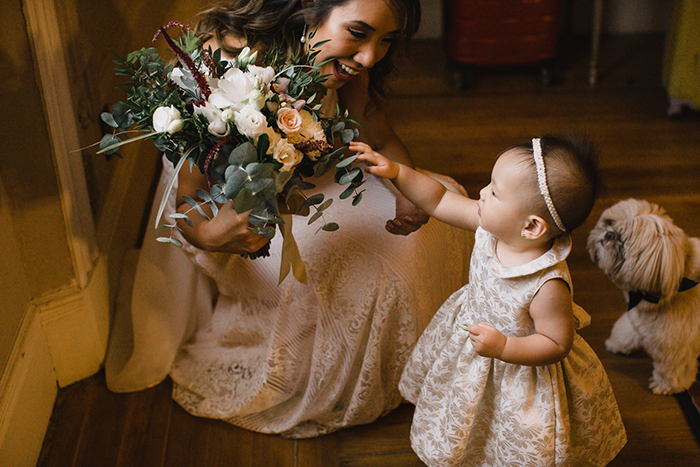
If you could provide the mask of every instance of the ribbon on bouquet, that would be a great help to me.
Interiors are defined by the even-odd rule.
[[[284,221],[280,228],[283,238],[279,282],[280,283],[285,279],[291,269],[295,278],[302,283],[307,284],[307,278],[305,266],[299,252],[298,247],[292,232],[292,220],[293,216],[290,214],[284,214],[281,216]]]

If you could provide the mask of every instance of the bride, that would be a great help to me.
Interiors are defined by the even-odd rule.
[[[278,285],[282,239],[271,242],[270,257],[246,260],[240,254],[257,250],[269,240],[248,230],[247,213],[236,213],[229,202],[210,220],[190,214],[194,227],[184,227],[183,249],[156,242],[156,232],[148,231],[138,262],[131,305],[117,309],[106,365],[107,385],[115,392],[136,391],[159,384],[169,374],[173,381],[173,398],[193,415],[220,419],[251,430],[297,438],[317,436],[350,426],[368,423],[396,408],[402,399],[396,387],[404,365],[418,337],[440,304],[466,281],[472,239],[466,232],[436,222],[378,179],[368,178],[362,202],[356,207],[337,199],[344,188],[334,183],[332,173],[315,181],[316,190],[338,200],[328,212],[341,227],[337,232],[319,232],[302,217],[295,217],[292,230],[307,271],[307,285],[290,276]],[[420,0],[237,0],[205,9],[198,27],[214,48],[221,47],[224,56],[235,56],[244,45],[263,52],[274,43],[290,45],[301,37],[305,48],[321,42],[317,63],[327,61],[320,71],[327,75],[324,108],[335,109],[336,103],[360,124],[360,138],[393,159],[412,166],[407,149],[394,132],[380,106],[384,93],[383,80],[392,69],[392,58],[397,48],[406,43],[419,26]],[[207,186],[204,174],[183,168],[164,215],[189,207],[180,200]],[[158,203],[173,169],[166,160],[156,200]],[[452,178],[431,174],[451,189],[464,191]]]

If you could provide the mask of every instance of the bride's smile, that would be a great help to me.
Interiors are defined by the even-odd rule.
[[[318,26],[309,30],[315,30],[314,37],[305,43],[311,45],[324,41],[328,41],[320,46],[321,51],[317,57],[317,63],[326,62],[319,70],[322,75],[329,75],[325,83],[327,88],[338,88],[363,71],[371,68],[385,56],[401,31],[394,9],[389,2],[368,2],[360,0],[352,0],[334,9],[329,16]]]

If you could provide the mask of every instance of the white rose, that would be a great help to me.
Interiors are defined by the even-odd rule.
[[[265,104],[265,96],[259,90],[255,89],[251,91],[244,102],[246,104],[251,106],[258,110],[261,110]]]
[[[291,171],[298,164],[302,161],[303,155],[300,151],[298,151],[287,139],[281,138],[273,148],[273,157],[279,162],[283,164],[281,171]]]
[[[221,137],[225,136],[229,133],[230,129],[222,111],[218,108],[209,102],[207,102],[205,106],[194,106],[194,113],[198,115],[204,115],[209,122],[208,129],[210,133],[216,136]]]
[[[155,132],[166,132],[170,134],[176,133],[182,129],[184,125],[180,112],[172,105],[169,107],[161,107],[157,108],[153,115],[153,127]]]
[[[232,107],[237,110],[242,107],[241,103],[246,100],[254,88],[254,83],[243,71],[238,68],[230,68],[221,79],[211,81],[212,92],[209,98],[209,102],[221,109]]]
[[[275,75],[275,72],[273,68],[269,66],[265,68],[253,65],[248,66],[249,73],[264,84],[267,85],[271,82]]]
[[[240,111],[235,114],[234,122],[240,133],[252,138],[256,138],[266,130],[267,126],[267,119],[260,111],[250,106],[245,106]]]

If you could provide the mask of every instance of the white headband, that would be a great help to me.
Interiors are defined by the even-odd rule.
[[[544,199],[546,205],[556,225],[561,231],[566,232],[566,229],[557,212],[549,192],[544,160],[542,154],[541,142],[539,138],[533,138],[532,142],[533,148],[533,154],[536,165],[539,187],[541,193]]]

